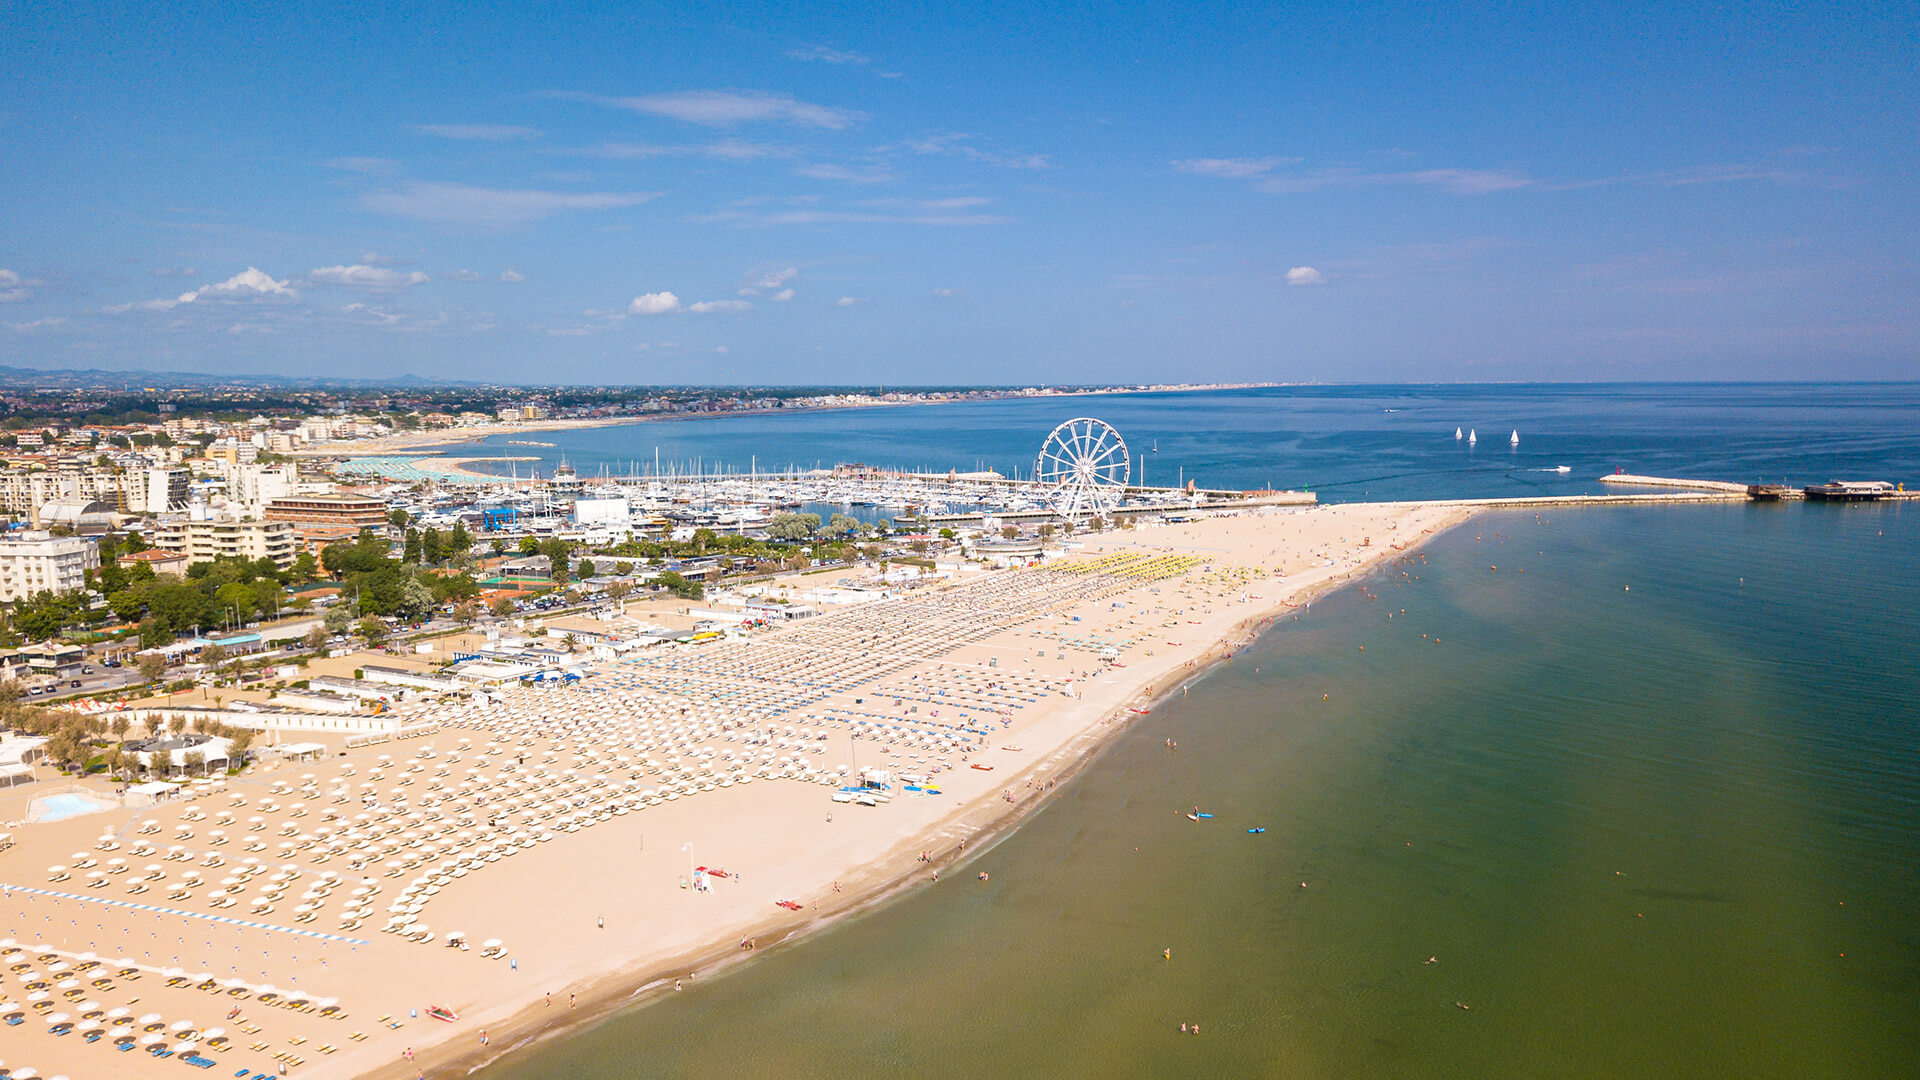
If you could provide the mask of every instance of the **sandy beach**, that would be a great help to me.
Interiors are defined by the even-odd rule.
[[[5,1064],[50,1075],[137,1076],[160,1067],[139,1041],[211,1056],[219,1067],[322,1077],[447,1075],[650,993],[696,992],[701,977],[897,890],[945,885],[934,875],[1030,810],[1142,710],[1310,599],[1407,554],[1470,512],[1457,506],[1351,504],[1234,515],[1097,534],[1046,567],[981,573],[733,639],[598,664],[567,688],[507,690],[505,703],[406,706],[403,718],[423,735],[349,750],[329,737],[323,759],[258,767],[192,800],[9,826],[14,846],[0,853],[0,929],[18,951],[0,959],[0,991],[23,1022],[6,1029]],[[869,807],[830,798],[861,767],[889,771],[888,801]],[[43,782],[0,796],[0,817],[17,818],[58,783]],[[53,1013],[67,1013],[70,1034],[50,1034]]]

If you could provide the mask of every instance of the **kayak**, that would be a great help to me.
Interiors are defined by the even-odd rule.
[[[1248,834],[1263,834],[1268,830],[1264,827],[1255,827],[1247,829]]]
[[[437,1006],[427,1008],[426,1013],[428,1017],[445,1022],[453,1022],[458,1019],[458,1015],[445,1007]]]
[[[976,763],[971,765],[971,768],[982,771],[993,771],[994,766]]]

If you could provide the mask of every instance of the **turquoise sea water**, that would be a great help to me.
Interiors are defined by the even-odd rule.
[[[1440,538],[1424,553],[1315,605],[1141,720],[1039,815],[945,880],[695,988],[485,1070],[490,1080],[631,1076],[1304,1077],[1911,1077],[1920,1058],[1920,607],[1920,505],[1607,508],[1487,516]],[[1196,803],[1218,815],[1202,825],[1183,816]]]
[[[663,468],[714,470],[809,468],[847,462],[938,470],[994,467],[1009,475],[1030,473],[1042,439],[1056,424],[1081,414],[1104,418],[1123,435],[1147,483],[1170,486],[1186,478],[1217,487],[1314,489],[1324,501],[1588,493],[1603,489],[1594,479],[1619,467],[1638,474],[1810,484],[1834,477],[1920,480],[1920,384],[1648,384],[1600,385],[1303,386],[1220,392],[1037,398],[935,406],[707,418],[537,434],[553,448],[516,446],[504,435],[453,452],[542,457],[516,466],[550,472],[563,456],[587,476],[650,470],[657,454]],[[1479,432],[1475,447],[1453,437],[1456,428]]]

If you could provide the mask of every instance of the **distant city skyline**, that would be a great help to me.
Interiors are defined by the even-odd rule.
[[[898,9],[587,5],[481,13],[431,5],[323,10],[187,5],[14,7],[0,12],[0,365],[578,384],[1006,385],[1213,381],[1920,379],[1915,8],[1769,4],[1688,12],[1665,5],[1555,5],[1544,11],[1419,7],[975,5],[903,16]]]

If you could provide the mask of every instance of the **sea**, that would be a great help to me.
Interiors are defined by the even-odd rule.
[[[489,1065],[484,1080],[722,1075],[752,1077],[1913,1078],[1920,1066],[1920,503],[1571,507],[1488,513],[1285,621],[1139,719],[1022,825],[931,883],[716,976]],[[599,460],[718,460],[1016,467],[1022,447],[1073,414],[1107,418],[1150,463],[1215,486],[1313,487],[1327,501],[1591,491],[1612,470],[1745,481],[1920,480],[1920,385],[1697,386],[1331,387],[1032,400],[644,425],[542,435],[590,475]]]

